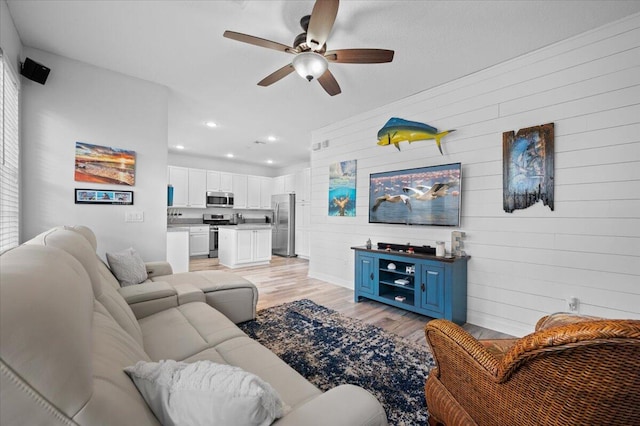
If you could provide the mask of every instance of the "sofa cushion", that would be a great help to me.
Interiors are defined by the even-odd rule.
[[[221,313],[202,302],[193,302],[163,311],[139,320],[142,332],[145,351],[152,360],[158,361],[164,359],[182,360],[201,351],[216,345],[226,340],[241,336],[246,336],[237,326]]]
[[[204,292],[207,304],[221,312],[235,323],[238,323],[254,319],[258,298],[258,292],[256,286],[251,282],[237,274],[223,271],[197,271],[195,272],[181,273],[151,277],[151,280],[167,282],[174,286],[178,286],[182,284],[190,284]]]
[[[109,264],[110,269],[123,287],[139,284],[147,280],[148,276],[145,264],[143,260],[137,252],[133,248],[129,248],[122,251],[113,253],[106,253],[107,260]]]
[[[267,383],[258,377],[237,367],[205,361],[189,363],[166,360],[158,363],[141,361],[125,369],[161,423],[166,426],[191,425],[227,425],[231,424],[265,426],[269,425],[283,414],[283,405],[276,391]]]
[[[103,273],[100,268],[100,262],[90,242],[86,236],[75,230],[58,227],[45,232],[26,242],[27,245],[40,245],[61,248],[80,262],[88,274],[95,298],[102,303],[113,317],[138,343],[142,346],[142,333],[139,325],[131,309],[113,286],[106,281]]]
[[[245,335],[240,337],[229,339],[216,345],[215,350],[228,364],[236,366],[257,375],[274,387],[286,405],[295,408],[322,394],[322,392],[267,348]],[[203,359],[199,353],[185,360],[191,362]]]

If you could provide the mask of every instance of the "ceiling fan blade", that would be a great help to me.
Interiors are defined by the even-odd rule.
[[[258,85],[265,87],[270,85],[276,82],[285,77],[291,73],[295,70],[292,64],[288,64],[269,75],[259,82]]]
[[[328,61],[340,63],[358,63],[362,64],[373,63],[381,63],[392,62],[394,55],[394,50],[376,49],[342,49],[340,50],[334,50],[326,52],[324,55]]]
[[[306,43],[313,51],[320,50],[325,43],[333,27],[336,17],[339,5],[339,0],[316,0],[310,19],[307,31],[307,38]]]
[[[241,33],[230,31],[225,31],[223,35],[224,37],[232,39],[238,41],[258,46],[272,49],[288,53],[297,53],[292,47],[279,43],[257,37]]]
[[[332,73],[327,69],[323,75],[317,79],[318,81],[324,89],[329,95],[334,96],[341,93],[340,87]]]

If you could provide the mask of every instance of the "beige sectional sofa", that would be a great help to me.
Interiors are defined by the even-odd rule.
[[[121,288],[107,267],[96,255],[96,241],[92,232],[84,227],[60,228],[47,231],[21,246],[0,255],[0,425],[157,425],[158,421],[129,377],[123,370],[139,361],[175,360],[189,362],[205,360],[239,367],[260,377],[276,390],[288,408],[284,416],[273,423],[277,425],[387,425],[386,416],[379,402],[367,391],[353,385],[341,385],[324,394],[267,349],[243,333],[233,322],[254,317],[257,298],[256,286],[231,274],[223,275],[212,273],[167,274],[167,265],[150,265],[152,281],[136,286]]]

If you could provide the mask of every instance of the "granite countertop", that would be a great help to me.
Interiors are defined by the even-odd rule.
[[[245,224],[229,225],[219,225],[219,229],[244,230],[251,230],[268,229],[272,228],[271,224],[263,223],[243,223]]]
[[[188,232],[190,231],[189,226],[185,225],[168,225],[167,232]]]

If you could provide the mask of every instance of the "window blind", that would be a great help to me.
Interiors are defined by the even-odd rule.
[[[0,204],[0,252],[19,245],[19,103],[19,91],[18,80],[6,61],[6,57],[0,48],[0,86],[1,90],[0,103],[1,112],[0,117]]]

